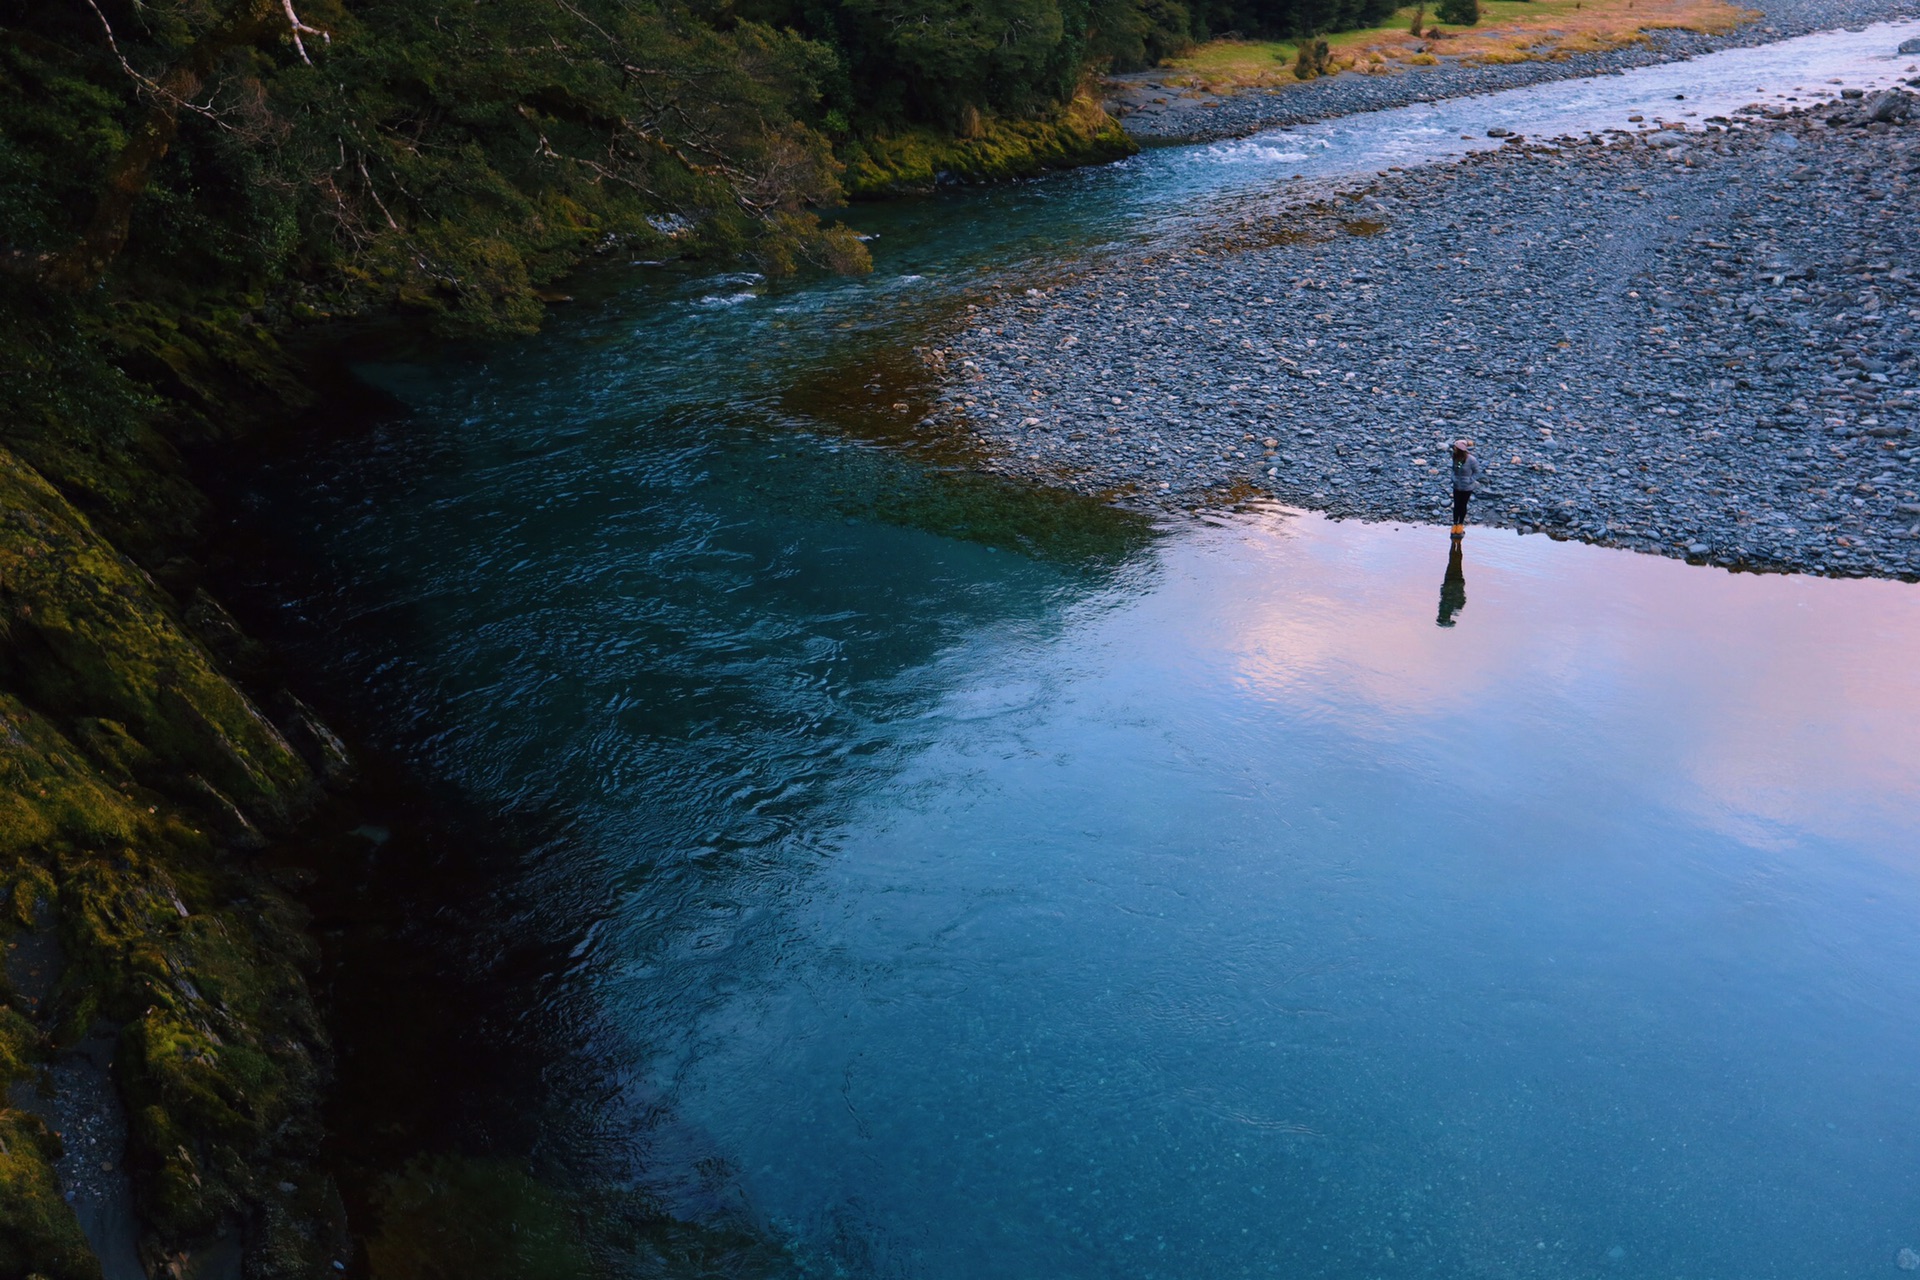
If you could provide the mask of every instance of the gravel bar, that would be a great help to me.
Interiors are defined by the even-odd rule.
[[[986,298],[926,358],[946,375],[933,420],[976,434],[997,470],[1124,501],[1190,511],[1263,496],[1345,517],[1442,523],[1447,519],[1446,441],[1470,435],[1489,469],[1471,520],[1742,568],[1920,577],[1920,471],[1912,449],[1919,420],[1920,104],[1899,90],[1785,113],[1755,107],[1707,127],[1510,144],[1451,163],[1355,181],[1305,207],[1276,204],[1206,238],[1096,263],[1059,284]]]
[[[1920,18],[1920,0],[1745,0],[1744,6],[1762,14],[1758,20],[1718,36],[1686,31],[1653,32],[1646,43],[1593,54],[1501,65],[1478,65],[1443,56],[1438,65],[1367,74],[1351,72],[1282,88],[1221,95],[1199,94],[1164,83],[1169,72],[1138,72],[1110,79],[1108,105],[1129,133],[1143,141],[1176,142],[1213,141],[1379,109],[1492,92],[1559,80],[1618,73],[1640,66],[1673,61],[1723,49],[1764,44],[1825,30],[1857,28],[1876,22]]]

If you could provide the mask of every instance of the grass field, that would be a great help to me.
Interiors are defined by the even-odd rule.
[[[1721,33],[1760,16],[1722,0],[1482,0],[1483,17],[1476,27],[1445,27],[1417,38],[1410,33],[1416,6],[1407,5],[1381,27],[1327,36],[1336,72],[1384,71],[1394,63],[1429,64],[1442,55],[1485,63],[1517,62],[1605,50],[1647,40],[1647,33],[1668,28]],[[1172,82],[1215,93],[1296,82],[1292,67],[1298,47],[1294,42],[1214,40],[1168,62]]]

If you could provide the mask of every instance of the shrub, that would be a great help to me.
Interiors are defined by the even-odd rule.
[[[1439,20],[1456,25],[1469,26],[1477,24],[1481,15],[1479,0],[1438,0],[1435,12]]]
[[[1331,73],[1331,56],[1329,44],[1324,38],[1309,37],[1301,41],[1296,55],[1294,73],[1300,80],[1308,80]]]

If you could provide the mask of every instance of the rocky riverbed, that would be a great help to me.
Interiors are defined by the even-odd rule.
[[[1150,142],[1210,141],[1380,109],[1505,90],[1551,81],[1620,73],[1634,67],[1679,60],[1722,49],[1763,44],[1823,30],[1860,27],[1870,23],[1920,17],[1920,0],[1750,0],[1744,5],[1760,17],[1721,35],[1676,30],[1650,33],[1647,43],[1600,52],[1509,64],[1478,64],[1442,54],[1434,66],[1405,66],[1372,75],[1353,72],[1273,89],[1221,94],[1170,84],[1171,71],[1148,71],[1115,76],[1108,83],[1108,107],[1131,135]]]
[[[1920,470],[1913,447],[1920,422],[1920,204],[1920,104],[1896,90],[1786,114],[1754,108],[1696,131],[1677,124],[1543,144],[1520,139],[1449,165],[1388,173],[1300,203],[1285,193],[1200,243],[1167,245],[1093,266],[1069,281],[986,300],[929,360],[949,376],[938,417],[977,433],[1003,472],[1181,510],[1263,495],[1345,517],[1445,522],[1447,440],[1469,435],[1489,468],[1472,520],[1733,566],[1920,577]]]

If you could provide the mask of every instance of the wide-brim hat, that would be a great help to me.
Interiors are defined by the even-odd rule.
[[[1473,446],[1473,441],[1466,438],[1461,438],[1455,440],[1452,444],[1452,449],[1463,452],[1470,451]]]

